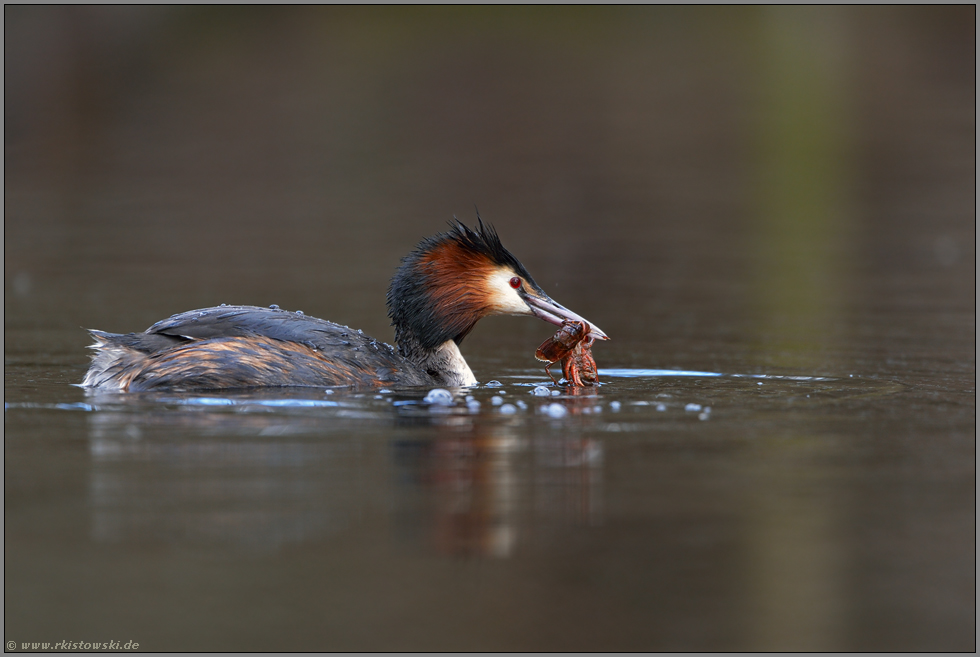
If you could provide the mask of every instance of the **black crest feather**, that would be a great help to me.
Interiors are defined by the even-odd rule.
[[[446,239],[451,239],[475,252],[484,254],[493,262],[498,265],[512,267],[516,273],[532,283],[533,281],[522,263],[503,246],[497,233],[491,224],[484,222],[477,212],[478,223],[475,229],[471,229],[454,217],[453,221],[449,222],[451,229],[448,233],[438,235],[429,239],[441,242]]]

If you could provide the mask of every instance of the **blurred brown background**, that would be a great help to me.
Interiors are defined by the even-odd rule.
[[[7,327],[91,327],[135,331],[172,312],[222,303],[278,304],[364,328],[390,340],[383,302],[386,283],[402,254],[453,216],[472,223],[475,204],[548,292],[622,339],[608,345],[621,361],[638,339],[693,363],[658,360],[659,366],[699,364],[676,339],[700,336],[707,349],[763,341],[804,352],[842,328],[837,320],[886,294],[963,311],[973,300],[974,11],[972,7],[832,8],[359,8],[5,7],[5,271]],[[546,331],[519,320],[494,320],[521,333],[520,345]],[[485,330],[474,333],[472,349],[492,348]]]

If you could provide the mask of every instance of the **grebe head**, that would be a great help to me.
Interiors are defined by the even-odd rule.
[[[591,328],[592,336],[599,339],[609,339],[598,327],[554,301],[536,284],[524,266],[504,247],[493,227],[478,218],[478,225],[474,230],[457,221],[451,223],[451,230],[422,241],[413,252],[404,258],[390,285],[387,300],[396,340],[403,349],[411,343],[411,348],[433,349],[451,340],[458,345],[481,318],[491,315],[531,315],[558,326],[568,319],[586,322]]]

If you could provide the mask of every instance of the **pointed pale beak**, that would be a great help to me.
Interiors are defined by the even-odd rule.
[[[590,328],[590,337],[603,340],[609,340],[608,336],[593,323],[559,304],[546,296],[540,296],[529,292],[523,297],[534,315],[542,320],[560,327],[564,321],[571,320],[585,322]]]

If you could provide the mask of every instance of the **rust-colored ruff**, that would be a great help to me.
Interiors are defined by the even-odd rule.
[[[491,297],[487,287],[487,280],[498,267],[484,255],[467,248],[455,241],[449,241],[435,247],[420,259],[420,271],[426,276],[431,298],[431,306],[440,319],[459,324],[461,328],[472,324],[491,313],[492,307]]]

